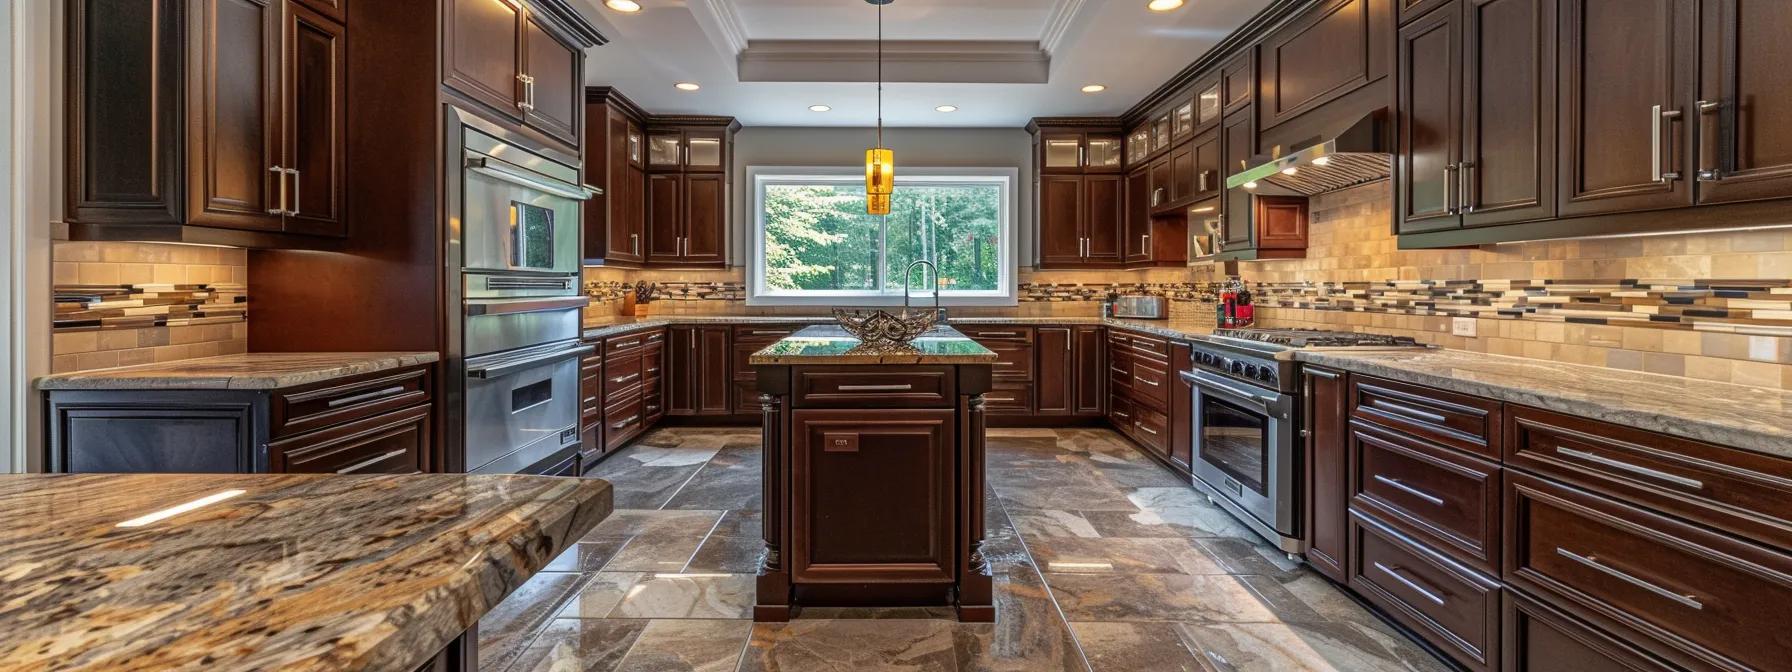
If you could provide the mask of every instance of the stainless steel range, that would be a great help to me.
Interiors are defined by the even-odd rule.
[[[1290,554],[1302,551],[1299,489],[1302,456],[1300,430],[1304,426],[1298,389],[1299,365],[1292,356],[1296,350],[1323,348],[1400,348],[1421,346],[1412,338],[1342,332],[1248,328],[1223,329],[1192,343],[1192,370],[1181,374],[1194,388],[1192,405],[1194,486],[1269,541]]]
[[[457,450],[468,473],[544,473],[567,461],[579,448],[579,358],[593,349],[580,343],[581,310],[587,303],[580,286],[580,207],[594,192],[580,185],[577,161],[529,147],[506,132],[462,111],[449,113],[447,149],[460,168],[448,174],[450,312],[461,317],[451,325],[450,404],[458,400],[459,426],[450,425],[449,450]]]

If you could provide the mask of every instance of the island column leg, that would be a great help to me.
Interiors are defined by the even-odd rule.
[[[960,377],[962,396],[960,431],[960,537],[958,601],[958,613],[960,622],[991,622],[995,620],[991,569],[982,551],[985,532],[986,403],[983,395],[991,386],[991,367],[965,366]]]
[[[789,387],[789,367],[764,367],[758,373],[757,378],[762,410],[762,522],[765,550],[763,562],[756,580],[756,599],[753,616],[755,622],[787,622],[791,615],[791,585],[788,568],[782,556],[783,545],[788,537],[789,456],[788,423],[785,402]]]

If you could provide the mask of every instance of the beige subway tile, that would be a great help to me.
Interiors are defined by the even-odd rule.
[[[1685,375],[1694,378],[1726,382],[1730,381],[1734,360],[1702,356],[1687,355],[1685,359]]]
[[[1701,354],[1703,341],[1702,334],[1688,330],[1664,330],[1662,336],[1662,349],[1666,352],[1681,354]]]
[[[97,332],[98,336],[97,349],[114,351],[133,348],[137,347],[137,336],[134,330],[104,330]]]
[[[153,264],[135,263],[118,263],[119,283],[131,285],[154,283],[154,268]]]
[[[187,345],[170,345],[155,347],[155,361],[160,362],[177,361],[190,358],[188,347]]]
[[[147,347],[164,346],[170,344],[170,327],[154,327],[135,330],[137,337],[137,347]]]
[[[57,355],[87,353],[98,349],[98,331],[83,331],[81,332],[61,332],[52,334],[52,353]]]
[[[102,285],[113,285],[120,284],[120,273],[118,264],[103,262],[82,262],[80,266],[80,280],[81,284]]]
[[[1658,352],[1663,350],[1664,336],[1664,331],[1660,329],[1629,327],[1624,327],[1622,331],[1621,339],[1622,347],[1628,350]]]
[[[177,264],[158,263],[154,265],[153,277],[155,283],[186,283],[186,272],[185,267]]]
[[[76,364],[76,355],[70,354],[65,355],[56,355],[52,357],[51,364],[51,373],[56,374],[67,373],[77,371]]]
[[[118,366],[129,366],[153,363],[155,353],[153,348],[135,348],[117,351]]]
[[[1643,353],[1635,351],[1619,349],[1610,349],[1606,352],[1605,361],[1605,366],[1612,368],[1636,371],[1641,371],[1644,367],[1644,360]]]
[[[52,280],[54,285],[74,285],[81,284],[80,264],[76,262],[56,261],[52,263]]]
[[[1686,359],[1685,355],[1655,352],[1643,353],[1643,370],[1652,373],[1680,376],[1685,376]]]
[[[79,353],[75,357],[75,369],[84,371],[89,370],[114,367],[118,366],[119,359],[116,351]]]

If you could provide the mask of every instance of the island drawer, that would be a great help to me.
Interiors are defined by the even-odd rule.
[[[1498,669],[1500,615],[1502,587],[1493,577],[1484,576],[1406,538],[1377,519],[1352,510],[1350,516],[1352,550],[1348,576],[1349,587],[1469,669],[1483,671]]]
[[[956,403],[954,366],[916,366],[887,371],[871,370],[861,366],[796,367],[793,372],[793,406],[800,408],[950,408]]]
[[[370,473],[422,473],[424,453],[431,444],[431,406],[421,405],[415,407],[363,419],[331,428],[270,443],[268,448],[274,471],[280,473],[365,474]]]
[[[1034,330],[1030,327],[995,325],[952,325],[961,333],[988,346],[989,343],[1000,342],[1032,343],[1034,339]]]
[[[992,414],[1011,415],[1032,413],[1034,389],[1033,384],[1022,382],[998,382],[993,383],[991,390],[984,395],[987,411]]]
[[[271,435],[276,438],[301,433],[373,416],[426,402],[431,398],[433,366],[425,366],[406,369],[382,371],[346,379],[338,379],[313,385],[275,391],[271,401]]]
[[[1497,575],[1499,568],[1501,467],[1497,464],[1354,420],[1350,425],[1349,470],[1350,507],[1371,513],[1403,532],[1484,572]]]
[[[1394,381],[1363,376],[1351,376],[1351,398],[1352,417],[1454,448],[1499,460],[1499,437],[1501,417],[1501,402]]]
[[[1792,551],[1792,461],[1751,451],[1729,448],[1531,408],[1512,406],[1507,410],[1505,458],[1506,464]]]
[[[1704,668],[1777,670],[1792,657],[1792,640],[1785,636],[1783,620],[1767,615],[1783,613],[1792,600],[1792,555],[1638,508],[1592,493],[1513,471],[1507,471],[1506,512],[1513,542],[1508,544],[1505,572],[1507,583],[1556,604],[1570,604],[1603,616],[1619,627],[1643,633],[1638,643],[1655,646],[1658,654],[1672,658],[1693,655]],[[1675,648],[1665,650],[1660,642],[1672,642]]]
[[[603,391],[605,397],[612,397],[641,384],[643,375],[643,359],[639,357],[626,357],[611,361],[606,368],[603,375]]]

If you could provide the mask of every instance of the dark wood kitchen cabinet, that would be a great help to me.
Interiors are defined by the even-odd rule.
[[[646,209],[645,218],[645,266],[653,267],[709,268],[727,266],[728,183],[734,133],[741,127],[735,119],[726,117],[690,117],[680,126],[654,126],[652,121],[645,130]]]
[[[646,259],[646,175],[644,169],[644,139],[639,108],[611,87],[591,87],[586,90],[584,166],[587,184],[602,188],[603,193],[588,200],[584,209],[584,259],[586,263],[632,267],[641,265]]]
[[[1222,202],[1220,250],[1224,252],[1249,250],[1255,242],[1255,230],[1252,210],[1254,197],[1249,191],[1241,188],[1224,189]],[[1255,154],[1256,138],[1252,111],[1248,107],[1238,113],[1227,115],[1221,130],[1222,158],[1228,174],[1239,172],[1249,167],[1250,158]]]
[[[703,416],[726,415],[732,413],[732,383],[730,371],[732,353],[730,326],[674,326],[670,328],[666,348],[666,416]]]
[[[346,232],[344,217],[346,27],[339,21],[295,0],[146,1],[123,7],[83,0],[68,3],[66,214],[71,239],[163,241],[273,248],[333,247]]]
[[[1399,233],[1411,233],[1549,219],[1556,214],[1556,177],[1555,0],[1454,0],[1400,30],[1398,46],[1396,208]]]
[[[1733,0],[1708,0],[1700,4],[1700,95],[1691,111],[1698,147],[1696,180],[1699,204],[1709,204],[1792,197],[1792,40],[1784,39],[1792,26],[1792,3]]]
[[[1170,376],[1167,383],[1170,387],[1166,412],[1168,420],[1168,458],[1180,473],[1190,473],[1192,469],[1192,456],[1194,443],[1193,401],[1195,394],[1192,382],[1182,377],[1183,373],[1193,370],[1192,347],[1188,342],[1172,341],[1170,345]]]
[[[1038,132],[1038,169],[1043,174],[1082,174],[1090,172],[1120,172],[1123,168],[1122,148],[1125,140],[1118,131],[1110,129],[1091,131],[1079,129],[1053,129],[1041,128]]]
[[[1040,327],[1036,330],[1035,347],[1037,362],[1035,369],[1035,413],[1043,415],[1072,415],[1079,368],[1072,359],[1074,335],[1073,327]]]
[[[756,370],[749,362],[751,355],[802,329],[804,325],[796,324],[765,324],[755,323],[748,325],[735,325],[732,329],[731,357],[730,361],[734,414],[748,422],[757,422],[762,411],[762,407],[756,382],[757,377]]]
[[[1258,48],[1262,64],[1257,105],[1259,128],[1266,131],[1323,105],[1356,92],[1386,77],[1392,69],[1390,59],[1392,0],[1323,0],[1265,39]]]
[[[1344,372],[1309,365],[1302,369],[1303,400],[1306,425],[1302,431],[1306,453],[1306,497],[1307,533],[1305,556],[1308,564],[1325,576],[1341,583],[1348,581],[1349,543],[1348,489],[1349,479],[1349,395]]]
[[[584,53],[579,39],[526,3],[503,0],[444,0],[442,48],[444,85],[502,117],[521,124],[577,151],[582,130]]]
[[[1123,252],[1120,239],[1125,211],[1124,177],[1118,175],[1045,175],[1040,177],[1039,245],[1041,268],[1111,268],[1121,265]]]
[[[1105,329],[1098,326],[1077,326],[1072,329],[1072,359],[1075,376],[1072,398],[1072,414],[1085,417],[1099,417],[1103,414],[1108,374],[1105,357]]]
[[[1149,166],[1143,166],[1130,172],[1126,177],[1124,188],[1125,192],[1124,220],[1122,227],[1122,240],[1131,242],[1127,245],[1123,254],[1123,262],[1129,265],[1150,260],[1150,247],[1137,241],[1148,241],[1152,230],[1153,218],[1153,208],[1150,201],[1151,185],[1151,172]]]

